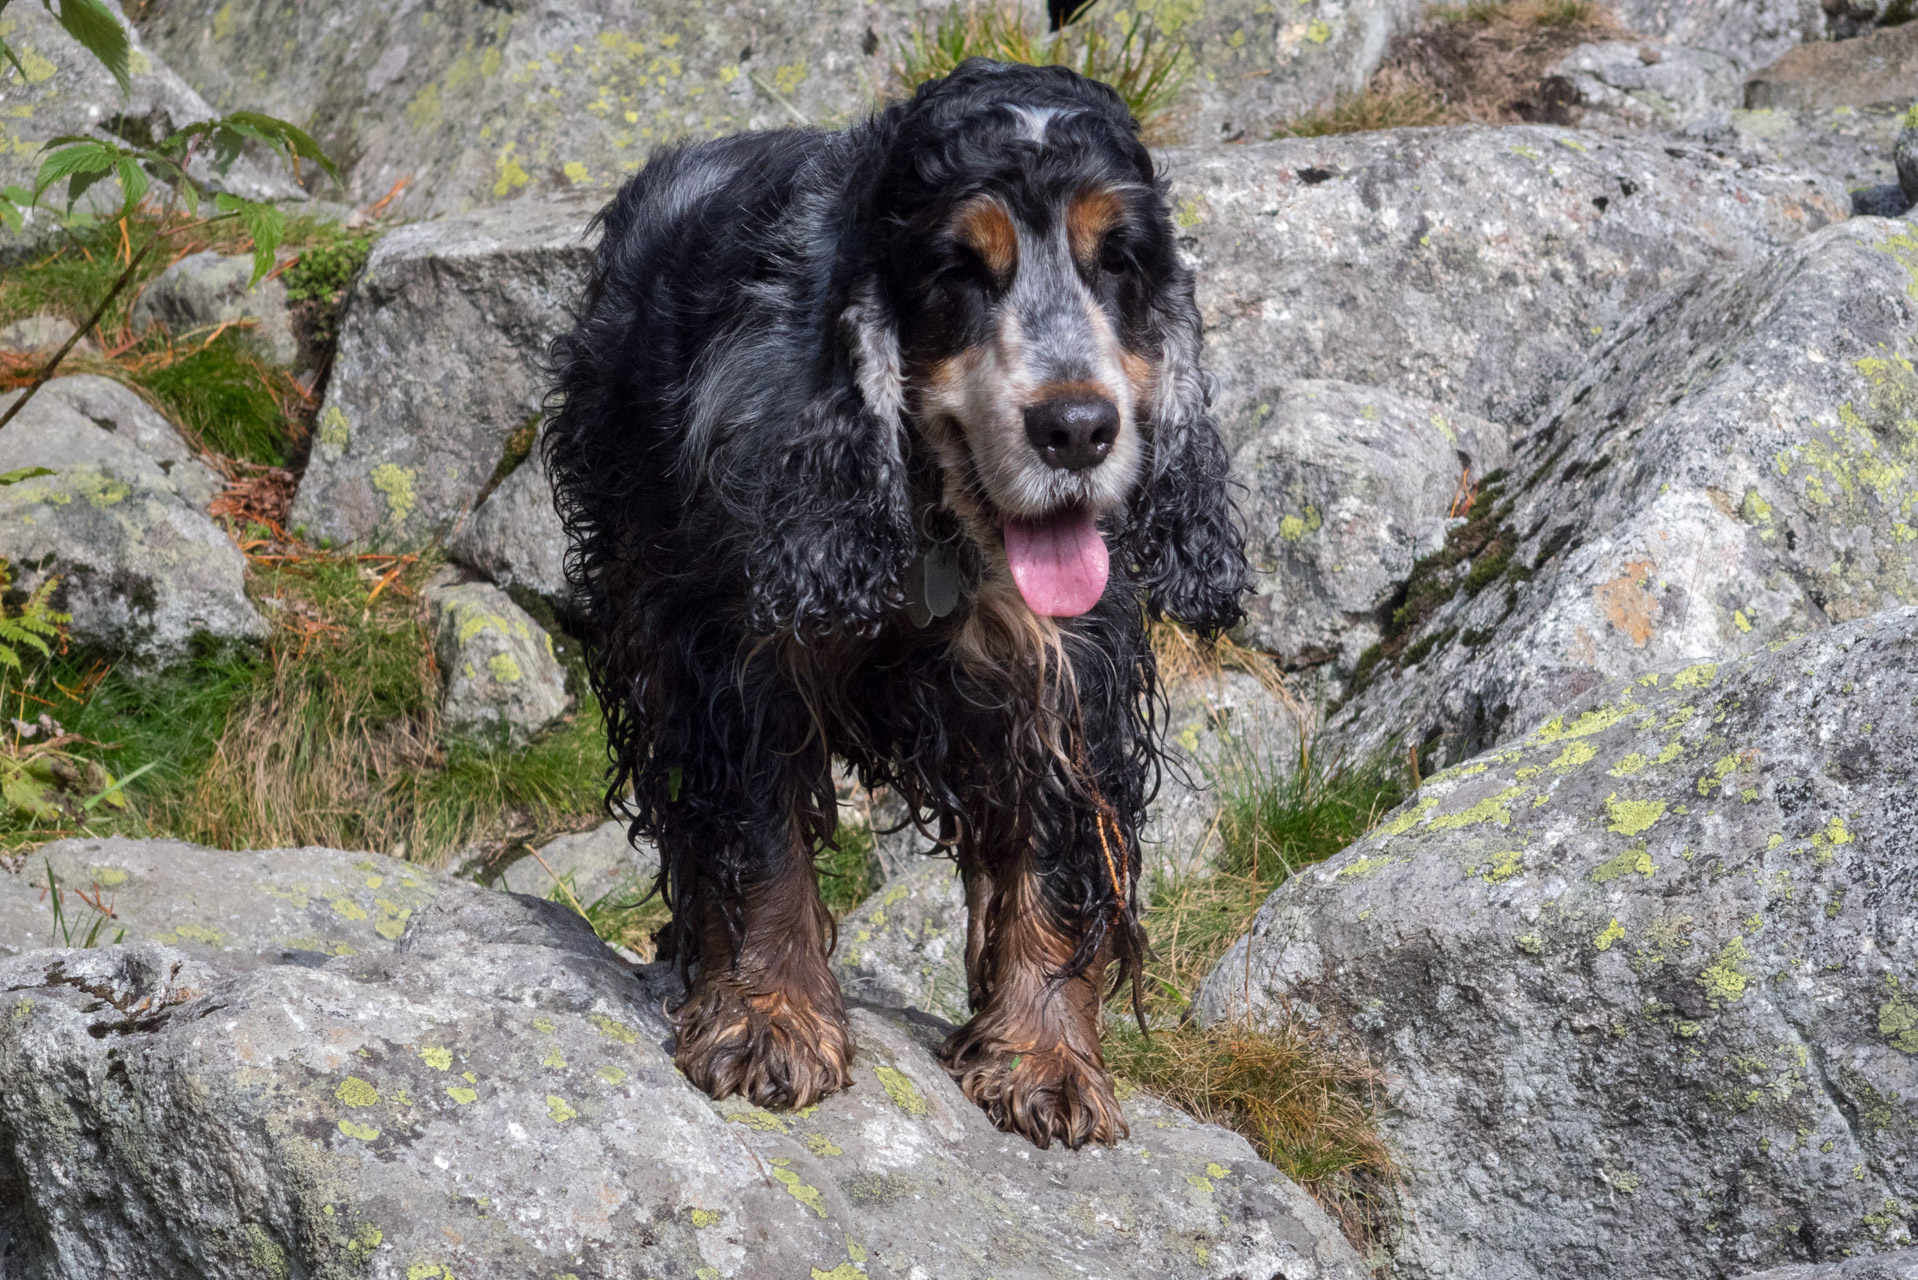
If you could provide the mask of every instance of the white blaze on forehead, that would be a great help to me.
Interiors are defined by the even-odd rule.
[[[1023,135],[1033,142],[1045,144],[1048,126],[1054,119],[1069,116],[1076,112],[1059,108],[1012,105],[1009,109],[1021,119]]]

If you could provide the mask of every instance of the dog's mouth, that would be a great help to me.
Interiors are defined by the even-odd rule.
[[[1109,553],[1089,506],[1071,505],[1037,517],[1003,516],[1003,535],[1009,569],[1022,598],[1034,614],[1051,617],[1076,617],[1089,611],[1103,595],[1109,575]]]

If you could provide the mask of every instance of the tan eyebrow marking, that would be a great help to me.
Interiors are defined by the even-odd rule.
[[[1096,261],[1102,241],[1108,232],[1124,220],[1125,206],[1116,193],[1104,188],[1096,188],[1082,192],[1074,198],[1067,210],[1065,221],[1070,249],[1074,257],[1082,266],[1089,267]]]
[[[975,251],[996,279],[1002,282],[1010,278],[1017,264],[1018,257],[1017,234],[1010,214],[998,200],[982,198],[970,202],[959,211],[953,223],[955,234]]]

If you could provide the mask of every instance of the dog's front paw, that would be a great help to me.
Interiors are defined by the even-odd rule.
[[[1129,1135],[1110,1075],[1095,1051],[1089,1055],[1062,1042],[1042,1050],[1020,1051],[992,1037],[978,1035],[971,1024],[954,1033],[942,1047],[940,1057],[965,1094],[1002,1130],[1021,1134],[1043,1150],[1056,1139],[1075,1150],[1091,1141],[1110,1145]]]
[[[853,1043],[843,1007],[837,999],[797,999],[783,991],[762,989],[734,973],[725,972],[698,981],[687,1001],[672,1013],[676,1034],[675,1064],[691,1082],[717,1100],[739,1093],[759,1107],[806,1107],[850,1085]]]

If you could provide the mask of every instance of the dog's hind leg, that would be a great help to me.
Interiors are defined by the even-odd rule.
[[[1098,1042],[1101,987],[1111,958],[1105,946],[1082,971],[1069,973],[1076,941],[1055,919],[1030,853],[1014,857],[988,880],[983,868],[967,873],[973,944],[967,948],[975,1015],[945,1041],[940,1054],[963,1091],[1002,1129],[1022,1134],[1044,1149],[1056,1139],[1075,1149],[1089,1142],[1113,1143],[1128,1133]]]
[[[827,965],[832,923],[819,894],[810,847],[796,831],[768,856],[766,873],[743,884],[731,928],[717,884],[705,883],[693,897],[693,916],[682,925],[698,933],[696,970],[690,995],[673,1013],[677,1043],[674,1062],[691,1082],[717,1099],[739,1093],[761,1107],[804,1107],[849,1085],[853,1045],[841,992]]]

